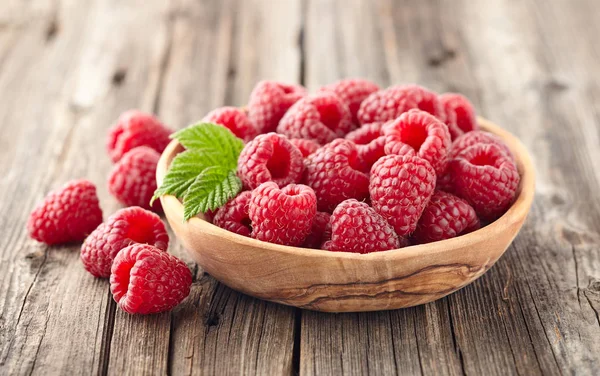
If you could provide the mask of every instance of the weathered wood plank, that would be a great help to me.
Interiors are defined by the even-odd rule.
[[[122,109],[137,106],[148,109],[148,105],[137,100],[144,93],[151,98],[156,90],[156,81],[148,77],[149,63],[153,57],[156,34],[147,32],[132,33],[135,28],[141,31],[143,24],[129,24],[132,12],[115,14],[115,2],[99,1],[89,4],[75,1],[24,3],[25,9],[31,9],[31,18],[18,11],[6,30],[13,35],[10,49],[5,49],[0,77],[2,132],[11,135],[10,139],[2,137],[1,169],[9,168],[8,178],[1,181],[2,196],[11,198],[0,203],[2,230],[8,236],[2,236],[2,288],[1,369],[10,374],[36,373],[75,374],[103,373],[106,369],[115,307],[106,281],[93,278],[81,266],[78,255],[79,245],[48,248],[28,239],[24,226],[29,210],[51,188],[59,186],[69,179],[85,177],[96,183],[106,217],[119,206],[108,194],[104,183],[111,163],[105,155],[104,141],[106,129]],[[125,78],[126,86],[119,90],[120,83],[112,78],[124,60],[134,73]],[[109,37],[107,29],[129,35],[130,39]],[[157,9],[145,5],[148,14]]]
[[[222,105],[244,105],[253,86],[261,79],[274,79],[297,83],[300,77],[300,58],[298,40],[300,29],[300,1],[219,1],[199,2],[186,0],[178,3],[172,13],[172,35],[169,58],[165,65],[163,85],[157,107],[161,119],[175,128],[180,128],[200,119],[210,110]],[[171,316],[171,326],[169,371],[174,374],[274,374],[291,373],[295,326],[295,309],[263,302],[235,292],[217,282],[201,270],[197,270],[197,278],[193,285],[191,295]],[[170,251],[191,262],[189,257],[178,243]]]
[[[307,25],[307,82],[312,89],[346,74],[380,78],[382,84],[416,82],[439,91],[459,91],[472,98],[480,112],[517,134],[533,152],[539,177],[537,202],[526,227],[497,265],[481,279],[450,297],[429,305],[390,313],[391,319],[366,320],[381,314],[362,314],[355,318],[356,331],[349,333],[341,328],[342,317],[302,312],[300,373],[367,373],[377,358],[377,367],[388,367],[401,374],[529,374],[590,373],[599,362],[598,351],[598,259],[600,250],[597,223],[597,199],[593,193],[598,187],[598,170],[591,161],[598,156],[598,105],[593,100],[599,91],[593,53],[578,46],[594,44],[591,39],[581,44],[572,42],[577,34],[586,34],[577,25],[596,25],[598,17],[590,2],[574,11],[565,3],[556,0],[550,8],[540,3],[519,4],[499,0],[486,3],[430,1],[378,2],[372,9],[358,2],[309,2]],[[391,324],[395,347],[394,357],[386,352],[374,356],[363,350],[364,333],[358,322],[369,322],[368,332],[380,332]],[[340,37],[346,25],[359,25],[363,36],[379,30],[367,45],[370,53],[362,53],[363,42],[353,44]],[[380,50],[384,53],[384,66],[363,68]],[[391,340],[386,336],[370,337],[369,346],[387,346]],[[329,19],[336,31],[326,32],[319,25],[321,19]],[[311,54],[311,43],[318,45],[322,54]],[[584,89],[571,88],[578,82],[586,82]],[[349,366],[369,363],[368,369]],[[322,59],[324,51],[329,51],[327,60]],[[567,145],[584,145],[577,149]]]

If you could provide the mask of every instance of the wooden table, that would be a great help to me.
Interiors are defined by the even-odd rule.
[[[378,1],[275,0],[271,1],[121,0],[5,0],[0,7],[0,220],[0,374],[298,374],[558,375],[563,374],[591,375],[600,373],[600,45],[600,7],[596,0]],[[106,281],[93,278],[81,267],[77,245],[50,248],[29,239],[24,225],[30,210],[49,190],[73,178],[86,177],[97,183],[105,216],[120,207],[108,193],[105,181],[111,165],[104,147],[106,129],[125,109],[136,108],[156,112],[169,126],[180,129],[220,104],[244,105],[252,86],[262,77],[302,83],[311,88],[348,76],[364,76],[382,84],[417,82],[438,91],[459,91],[472,99],[481,113],[519,136],[532,152],[537,172],[537,197],[525,227],[501,260],[479,280],[451,296],[427,305],[402,310],[359,314],[322,314],[263,302],[235,292],[215,281],[192,263],[175,239],[170,251],[188,261],[196,276],[190,297],[173,312],[150,316],[131,316],[116,308]]]

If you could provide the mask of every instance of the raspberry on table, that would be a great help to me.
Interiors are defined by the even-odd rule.
[[[363,254],[400,248],[402,243],[392,227],[388,222],[371,207],[367,204],[353,199],[348,199],[338,205],[331,216],[331,225],[332,229],[331,240],[326,242],[323,247],[328,250],[342,252],[350,252]]]
[[[190,270],[184,262],[161,249],[145,244],[134,244],[121,250],[115,258],[111,268],[110,281],[110,288],[114,299],[122,310],[131,314],[149,314],[167,311],[175,307],[189,295],[192,283],[192,276]]]
[[[127,246],[138,243],[151,245],[166,252],[169,240],[168,234],[160,217],[154,213],[139,207],[135,206],[118,210],[103,223],[98,226],[85,240],[81,249],[81,259],[86,270],[96,277],[108,277],[110,274],[112,262],[119,251]]]
[[[336,94],[329,92],[322,92],[320,93],[311,95],[304,98],[295,103],[285,114],[281,120],[277,128],[277,132],[285,135],[290,138],[302,138],[312,140],[322,145],[332,141],[337,138],[343,138],[353,127],[350,111],[343,101]]]
[[[328,85],[322,87],[317,90],[317,92],[329,91],[335,93],[348,107],[351,113],[353,122],[358,123],[357,113],[363,100],[373,93],[380,90],[380,86],[369,80],[358,78],[349,78],[347,79],[343,79]]]
[[[274,132],[281,119],[286,112],[293,104],[306,95],[306,89],[299,85],[287,84],[275,81],[260,81],[254,88],[250,95],[248,106],[248,117],[257,130],[259,134],[270,132]]]
[[[159,121],[155,116],[136,110],[130,110],[123,113],[118,119],[115,125],[109,131],[108,136],[107,147],[110,158],[113,162],[117,162],[125,153],[134,148],[140,146],[147,146],[161,153],[171,141],[169,137],[172,131]]]
[[[127,206],[139,206],[145,209],[152,210],[156,212],[162,212],[162,207],[159,200],[156,200],[152,206],[149,205],[154,192],[157,188],[156,177],[156,169],[160,156],[158,152],[146,146],[141,146],[133,149],[126,153],[114,166],[109,176],[108,182],[109,192],[116,197],[118,201]]]
[[[87,180],[72,180],[62,187],[49,193],[44,199],[31,213],[28,219],[27,226],[30,237],[38,241],[51,245],[84,240],[102,221],[102,213],[94,184]]]
[[[204,122],[210,122],[222,125],[227,128],[237,137],[247,142],[253,139],[258,133],[256,129],[249,119],[245,111],[236,107],[225,106],[216,109],[208,113],[202,120]]]
[[[251,191],[243,191],[233,199],[226,203],[223,207],[219,208],[212,221],[217,226],[232,232],[245,236],[250,236],[252,230],[251,221],[249,215],[249,205],[251,197]]]
[[[448,128],[445,124],[435,117],[428,113],[417,109],[413,109],[404,113],[398,118],[393,121],[386,124],[383,128],[383,132],[386,136],[385,143],[385,150],[386,154],[397,154],[402,155],[407,153],[398,150],[406,150],[405,144],[409,146],[415,151],[416,155],[428,161],[435,170],[437,174],[441,174],[445,170],[451,146],[451,140]]]
[[[291,184],[281,189],[273,182],[267,182],[262,184],[252,192],[249,207],[249,216],[252,222],[252,238],[273,243],[292,246],[301,246],[310,233],[317,208],[315,192],[309,187],[304,185]]]
[[[439,100],[444,111],[447,126],[448,126],[452,140],[454,140],[461,135],[479,128],[476,117],[474,107],[468,99],[462,95],[457,93],[446,93],[439,96]]]
[[[359,157],[368,171],[375,162],[380,158],[385,155],[384,146],[385,148],[385,137],[382,132],[383,122],[373,122],[375,123],[364,124],[359,128],[347,134],[345,138],[352,141],[356,144]]]
[[[449,171],[454,181],[456,195],[468,201],[475,210],[480,219],[488,221],[496,219],[508,209],[515,199],[520,178],[516,165],[505,153],[500,147],[494,144],[476,144],[460,152],[460,155],[451,160],[449,164]]]
[[[480,222],[473,208],[464,200],[452,194],[441,191],[436,191],[431,198],[420,219],[416,229],[411,238],[418,244],[428,243],[452,238],[477,230],[480,226]]]
[[[388,155],[381,158],[372,166],[369,190],[373,208],[391,224],[398,236],[402,237],[410,235],[415,229],[422,213],[434,192],[436,181],[436,177],[434,169],[425,159],[415,156]]]
[[[299,149],[303,156],[305,158],[316,151],[320,146],[319,144],[312,140],[307,139],[293,138],[289,140],[294,146],[295,146]]]
[[[303,247],[308,248],[317,249],[321,249],[323,243],[331,239],[331,227],[330,220],[331,214],[324,212],[317,212],[315,215],[310,232],[303,244]]]
[[[282,187],[288,184],[300,182],[304,169],[302,153],[285,136],[274,133],[267,133],[269,134],[260,135],[246,145],[242,151],[238,159],[238,175],[246,188],[253,189],[265,182],[272,181]]]
[[[338,139],[322,147],[305,159],[306,168],[305,181],[314,190],[317,197],[319,211],[332,212],[338,204],[347,199],[352,198],[359,200],[364,200],[368,198],[369,176],[363,172],[364,167],[358,156],[356,145],[351,141],[343,139]]]
[[[511,151],[501,138],[491,133],[479,130],[475,130],[464,134],[460,136],[453,142],[450,154],[450,159],[457,157],[466,149],[476,144],[492,144],[498,146],[513,162],[515,159]]]
[[[361,104],[358,114],[358,119],[361,124],[371,123],[378,121],[386,122],[395,119],[405,112],[411,109],[419,109],[429,113],[443,121],[445,120],[445,115],[436,93],[417,85],[398,85],[373,93],[366,98]]]

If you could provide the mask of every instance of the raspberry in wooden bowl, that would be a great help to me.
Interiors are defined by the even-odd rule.
[[[183,205],[176,197],[167,195],[160,198],[166,216],[176,235],[191,255],[205,271],[231,288],[262,299],[307,309],[332,312],[376,311],[414,306],[439,299],[467,285],[485,273],[506,250],[522,226],[530,209],[534,194],[534,169],[526,149],[513,135],[487,120],[478,118],[481,129],[501,137],[515,158],[520,180],[515,201],[501,217],[476,231],[450,239],[386,251],[364,254],[308,249],[268,243],[233,233],[207,222],[202,215],[184,221]],[[184,149],[174,140],[162,154],[157,170],[157,181],[160,186],[174,157]]]

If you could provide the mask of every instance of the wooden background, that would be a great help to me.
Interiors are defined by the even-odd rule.
[[[566,374],[591,375],[600,373],[600,45],[600,4],[595,0],[382,1],[312,0],[248,1],[144,0],[2,0],[0,14],[0,374],[298,374],[557,375]],[[322,314],[258,301],[224,287],[190,262],[196,276],[190,297],[173,312],[146,317],[125,315],[113,302],[107,282],[90,277],[80,265],[77,245],[49,248],[28,239],[25,224],[29,211],[49,190],[72,178],[88,177],[98,185],[105,216],[119,207],[108,194],[105,181],[111,164],[104,150],[105,130],[122,111],[134,107],[156,112],[172,128],[181,128],[222,104],[243,105],[253,85],[262,77],[302,83],[311,88],[348,76],[364,76],[382,84],[417,82],[439,91],[459,91],[471,98],[481,113],[520,137],[532,153],[537,171],[537,196],[527,224],[505,255],[485,276],[463,290],[431,304],[403,310],[358,314]],[[170,251],[185,259],[184,251],[174,240]]]

